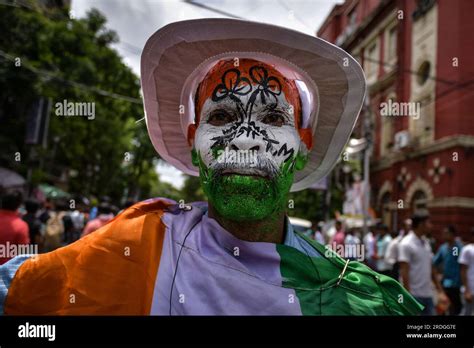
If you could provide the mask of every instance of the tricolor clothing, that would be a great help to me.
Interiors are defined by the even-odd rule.
[[[360,263],[352,261],[348,263],[319,244],[295,233],[288,223],[284,244],[242,241],[233,236],[207,215],[207,203],[196,203],[181,207],[170,200],[155,199],[140,203],[126,210],[104,227],[68,246],[35,257],[23,256],[17,257],[0,267],[0,312],[7,315],[253,315],[396,315],[417,314],[422,308],[405,289],[393,279],[376,273]]]

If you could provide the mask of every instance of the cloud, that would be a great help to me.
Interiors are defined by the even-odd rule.
[[[95,8],[102,12],[107,18],[107,27],[117,32],[121,41],[114,46],[123,58],[125,63],[131,67],[136,74],[140,76],[140,54],[148,38],[158,29],[174,21],[225,16],[178,0],[148,0],[138,1],[116,0],[81,0],[72,2],[72,12],[76,18],[84,17],[91,8]],[[334,5],[342,0],[278,0],[274,1],[262,0],[206,0],[194,0],[200,3],[243,18],[248,20],[272,24],[293,29],[313,36]],[[161,180],[172,184],[178,188],[182,186],[184,179],[181,172],[171,166],[161,164],[156,167]]]
[[[83,17],[90,8],[97,8],[106,16],[108,21],[107,26],[118,33],[121,42],[115,46],[118,51],[126,60],[138,76],[140,72],[140,53],[147,39],[158,29],[170,23],[181,20],[216,17],[224,17],[223,15],[177,0],[146,0],[142,1],[110,0],[81,0],[72,2],[72,9],[75,17]],[[206,1],[200,0],[198,2],[222,11],[234,14],[245,19],[287,27],[313,36],[335,3],[339,3],[342,1],[330,0],[317,1],[311,0],[279,0],[275,1],[259,0],[238,0]]]

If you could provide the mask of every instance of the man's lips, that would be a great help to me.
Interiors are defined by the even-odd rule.
[[[230,169],[225,169],[222,171],[222,175],[235,175],[250,176],[264,178],[268,179],[269,177],[268,173],[262,170],[253,168],[231,168],[233,169],[228,168]]]

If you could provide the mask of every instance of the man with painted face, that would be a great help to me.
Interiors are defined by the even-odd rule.
[[[7,314],[92,314],[185,315],[189,314],[236,315],[363,315],[417,314],[422,308],[394,279],[376,273],[360,263],[345,260],[316,242],[294,232],[286,214],[288,192],[306,189],[330,171],[348,139],[358,116],[364,95],[365,81],[360,66],[346,52],[319,39],[278,27],[243,21],[220,19],[206,19],[174,23],[161,29],[148,40],[142,55],[142,81],[147,125],[151,141],[162,158],[185,173],[199,176],[209,202],[179,203],[163,198],[150,199],[129,208],[101,229],[69,246],[44,255],[17,257],[0,268],[0,311]]]
[[[209,72],[199,86],[195,97],[198,126],[191,140],[193,144],[192,153],[193,164],[198,167],[203,188],[209,200],[209,216],[215,219],[224,228],[238,238],[246,241],[282,243],[284,238],[285,210],[287,203],[287,196],[293,183],[294,171],[304,168],[308,150],[311,146],[311,138],[307,137],[303,139],[298,132],[301,113],[299,94],[295,82],[287,79],[270,65],[251,59],[239,59],[238,64],[232,59],[219,61]]]

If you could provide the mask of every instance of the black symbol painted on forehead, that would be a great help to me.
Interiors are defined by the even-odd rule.
[[[280,155],[282,153],[291,157],[293,154],[293,148],[289,152],[285,143],[278,151],[273,147],[281,142],[270,139],[266,131],[257,126],[251,119],[253,108],[259,96],[262,104],[274,103],[276,107],[279,103],[278,97],[282,91],[281,84],[278,78],[269,75],[267,69],[264,67],[256,65],[249,68],[249,76],[253,83],[246,77],[242,76],[240,70],[236,69],[230,69],[225,71],[221,78],[221,83],[217,85],[212,94],[211,99],[216,102],[229,98],[236,103],[237,109],[240,116],[240,120],[229,127],[222,130],[223,135],[212,138],[214,142],[211,146],[211,148],[227,146],[233,139],[244,135],[253,139],[257,136],[261,136],[266,144],[265,151]],[[251,94],[246,104],[244,104],[239,97]]]
[[[217,85],[212,94],[212,100],[215,102],[219,101],[228,97],[236,102],[240,102],[240,98],[237,96],[243,96],[252,93],[246,108],[255,102],[256,98],[260,96],[262,104],[266,104],[269,97],[273,97],[278,104],[277,96],[281,95],[281,83],[276,77],[268,76],[268,72],[266,68],[259,66],[254,66],[249,69],[249,75],[254,84],[252,84],[248,78],[241,76],[240,70],[236,69],[230,69],[224,72],[221,78],[221,83]]]

